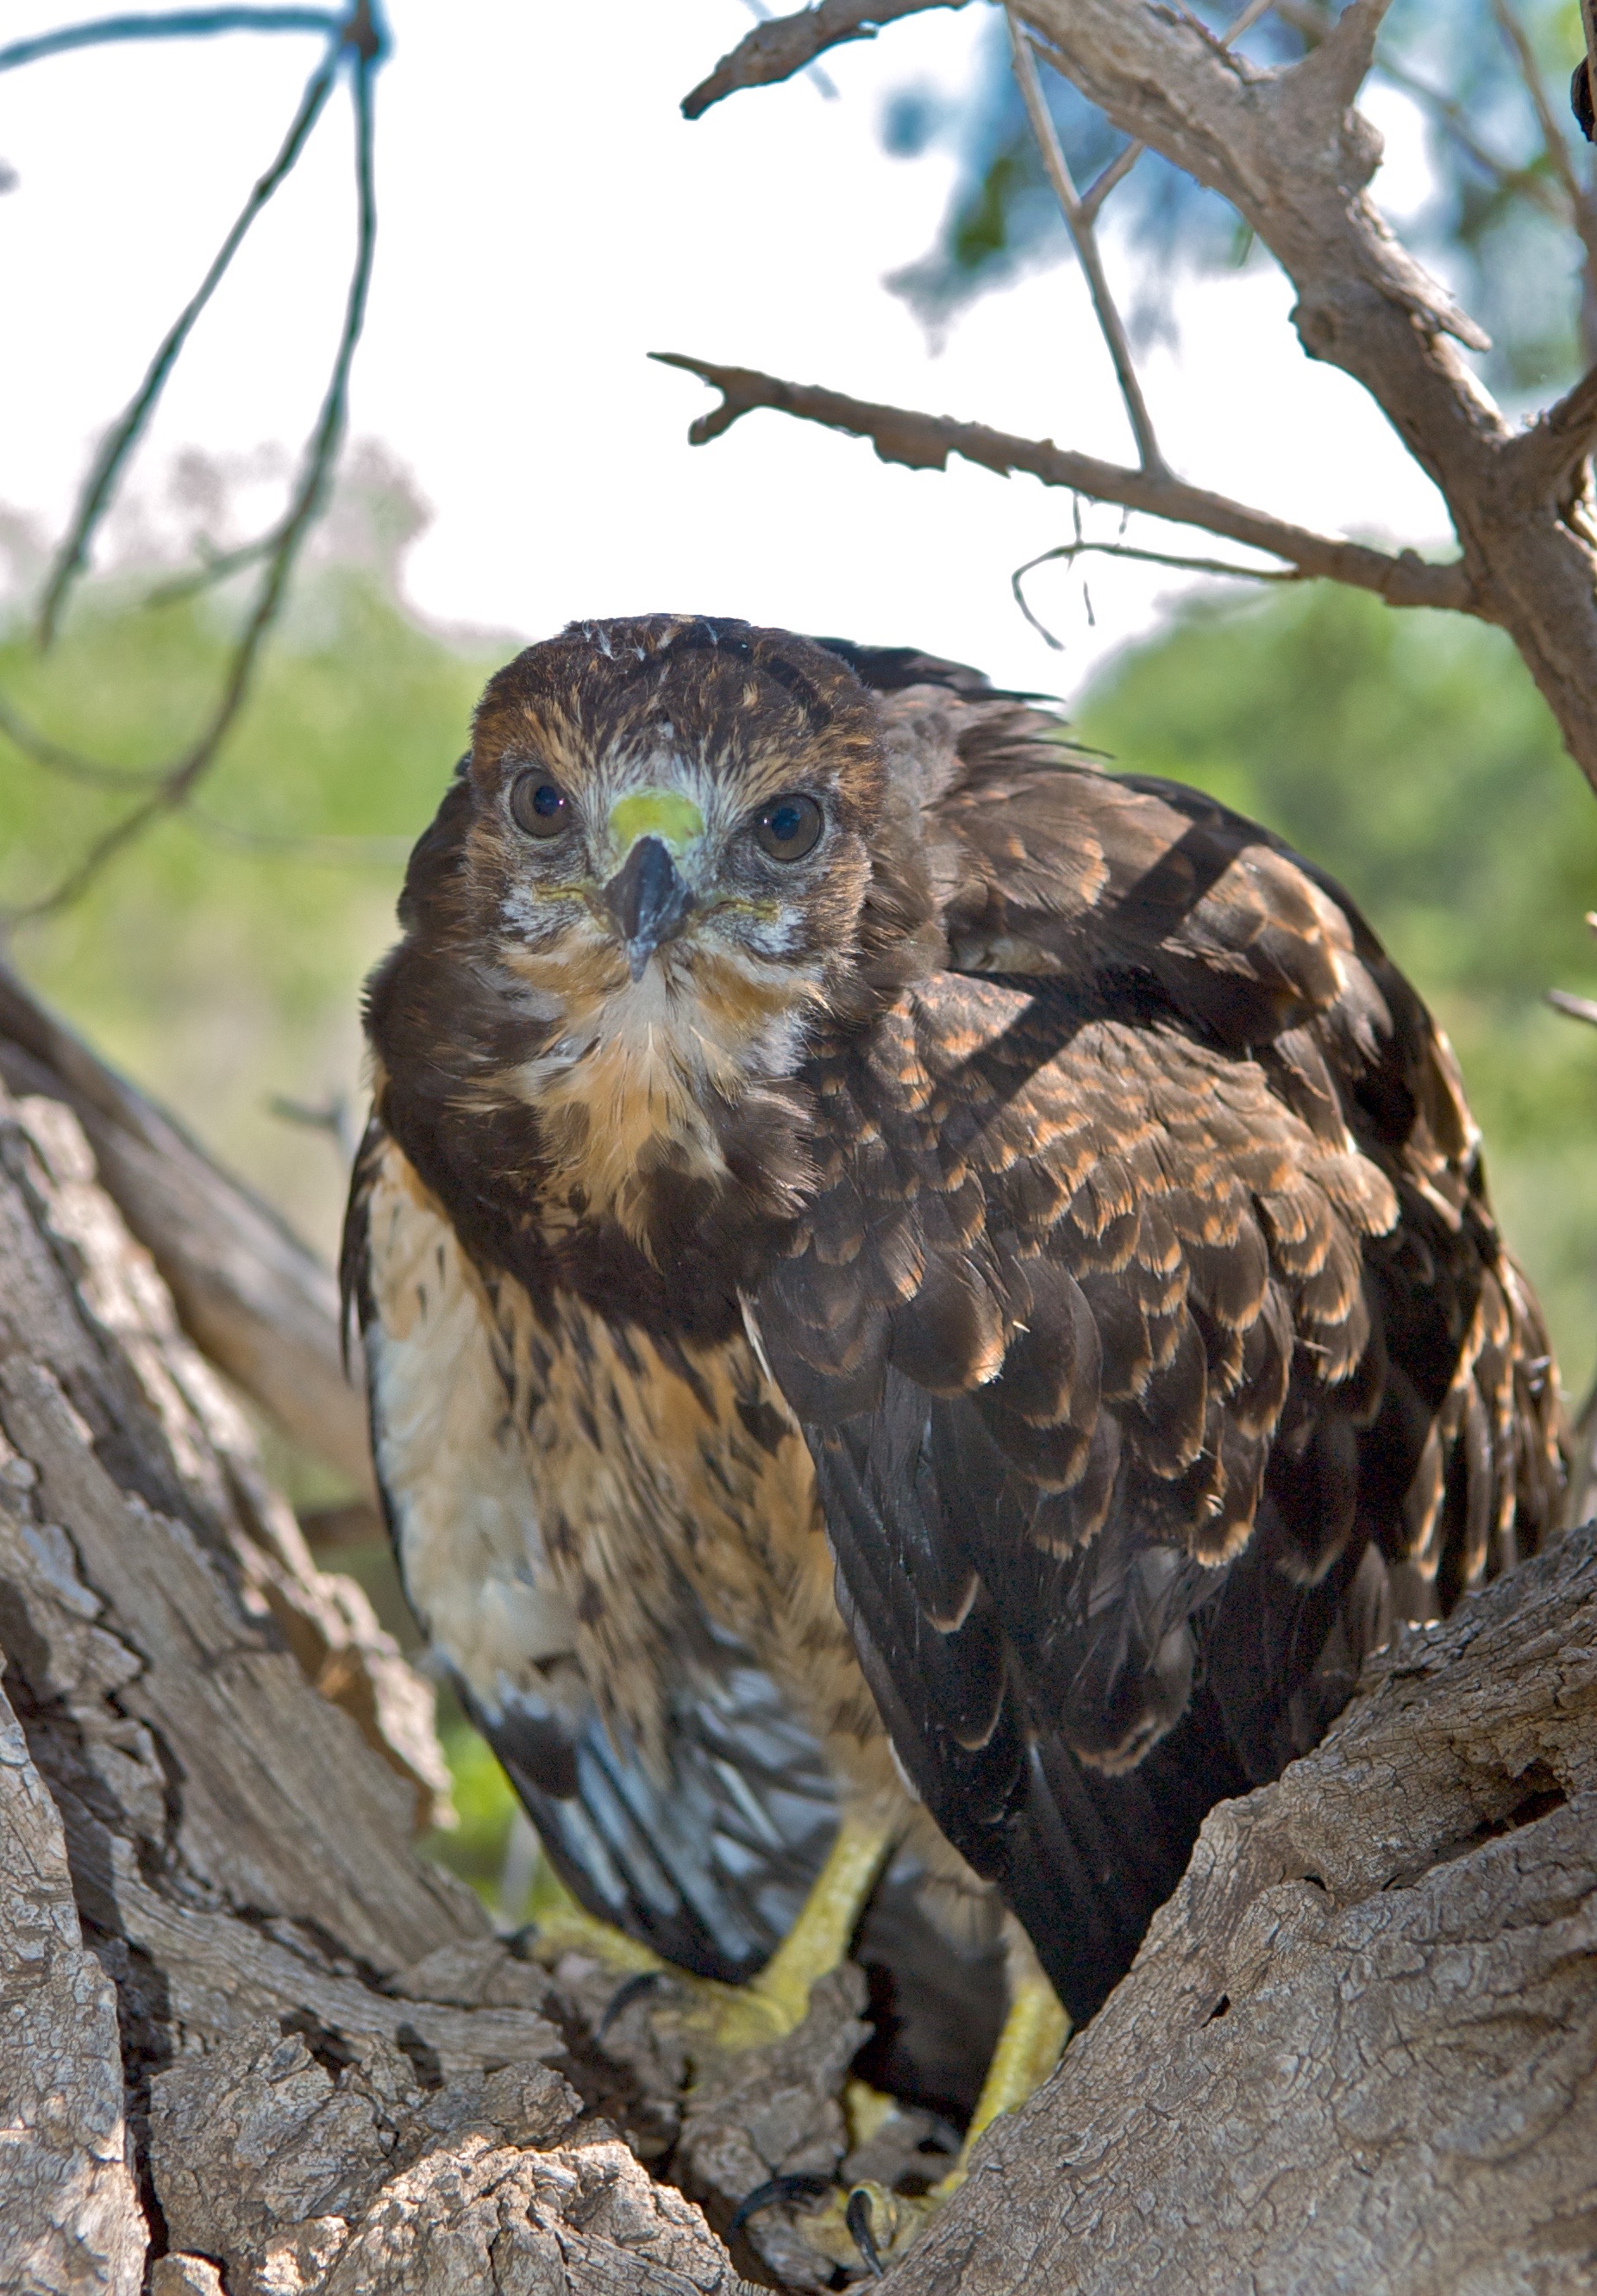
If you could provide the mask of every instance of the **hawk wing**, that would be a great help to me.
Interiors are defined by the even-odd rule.
[[[1535,1305],[1497,1240],[1452,1054],[1346,898],[1264,832],[1190,791],[1102,774],[1069,757],[1033,712],[920,690],[884,702],[890,742],[925,807],[951,966],[901,996],[865,1034],[839,1031],[811,1061],[822,1185],[787,1255],[769,1269],[749,1306],[772,1370],[807,1431],[835,1550],[839,1598],[902,1764],[946,1834],[1019,1914],[1074,2018],[1088,2016],[1124,1969],[1214,1800],[1266,1778],[1317,1739],[1396,1611],[1427,1616],[1538,1541],[1560,1493],[1553,1382]]]

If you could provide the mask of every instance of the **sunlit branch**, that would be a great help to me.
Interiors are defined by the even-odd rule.
[[[1091,223],[1111,192],[1129,175],[1149,147],[1142,142],[1132,141],[1107,165],[1080,198],[1081,211],[1085,222]],[[1279,0],[1249,0],[1249,4],[1221,36],[1221,46],[1230,47],[1277,4]]]
[[[700,446],[720,436],[745,414],[765,408],[870,440],[880,459],[915,469],[944,469],[951,453],[1001,476],[1023,472],[1050,485],[1205,531],[1280,559],[1305,577],[1331,578],[1377,593],[1395,605],[1428,605],[1478,611],[1476,591],[1461,562],[1429,562],[1410,549],[1395,554],[1300,528],[1159,471],[1118,465],[1075,451],[923,413],[860,401],[824,388],[794,384],[756,371],[718,365],[683,355],[654,353],[656,360],[695,374],[721,394],[722,404],[690,425],[689,442]]]
[[[962,8],[967,0],[819,0],[819,4],[790,15],[761,22],[720,61],[713,71],[682,100],[681,110],[687,119],[696,119],[714,103],[738,90],[784,81],[811,65],[824,51],[844,43],[873,38],[880,27],[902,17],[937,7]]]

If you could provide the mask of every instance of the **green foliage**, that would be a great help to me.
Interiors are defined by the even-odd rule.
[[[358,982],[389,939],[405,853],[429,817],[468,734],[470,709],[487,672],[514,649],[510,642],[464,650],[417,627],[369,570],[342,566],[317,574],[267,657],[253,701],[191,813],[161,822],[68,911],[18,935],[15,961],[116,1062],[185,1116],[207,1144],[282,1202],[325,1250],[333,1243],[344,1179],[328,1141],[270,1114],[273,1095],[310,1103],[358,1091]],[[0,645],[0,693],[57,742],[130,768],[166,762],[192,736],[213,702],[227,638],[218,601],[144,607],[125,590],[99,589],[88,594],[56,648],[42,660],[20,629]],[[127,801],[37,767],[0,739],[0,903],[27,901],[52,885]]]
[[[1582,919],[1597,902],[1597,808],[1508,639],[1457,616],[1394,612],[1365,594],[1318,585],[1244,607],[1191,609],[1166,633],[1112,663],[1083,701],[1077,730],[1123,766],[1190,782],[1265,823],[1340,879],[1436,1010],[1457,1047],[1486,1143],[1494,1196],[1511,1241],[1528,1267],[1551,1315],[1567,1382],[1577,1390],[1589,1373],[1597,1332],[1597,1035],[1546,1008],[1543,992],[1552,985],[1597,996],[1597,947]]]
[[[453,1798],[459,1822],[456,1828],[436,1831],[425,1838],[424,1849],[476,1890],[492,1914],[500,1911],[500,1888],[512,1824],[518,1804],[504,1772],[482,1737],[457,1714],[440,1718],[440,1736],[451,1775]]]

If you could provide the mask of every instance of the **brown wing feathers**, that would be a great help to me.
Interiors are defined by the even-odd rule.
[[[754,1309],[775,1373],[810,1431],[850,1624],[901,1757],[944,1829],[1020,1911],[1074,2013],[1091,2011],[1174,1878],[1208,1802],[1274,1772],[1324,1728],[1398,1605],[1423,1616],[1510,1558],[1552,1520],[1560,1472],[1544,1337],[1486,1210],[1473,1134],[1445,1044],[1348,903],[1262,832],[1189,791],[1107,778],[1039,741],[1033,713],[974,705],[934,816],[952,967],[909,990],[866,1037],[841,1031],[811,1061],[822,1189],[790,1252],[770,1269]]]
[[[1087,2015],[1122,1972],[1214,1800],[1272,1775],[1335,1713],[1393,1611],[1426,1617],[1540,1540],[1560,1504],[1557,1404],[1540,1317],[1491,1222],[1471,1122],[1448,1046],[1345,896],[1272,837],[1193,791],[1100,772],[1064,747],[1055,721],[930,656],[832,645],[876,699],[798,639],[669,620],[579,628],[523,660],[544,715],[550,660],[586,699],[562,719],[569,746],[649,723],[655,684],[732,778],[759,770],[831,771],[846,814],[857,926],[842,877],[792,912],[824,974],[827,1013],[796,1069],[718,1116],[727,1185],[654,1175],[649,1233],[623,1238],[573,1194],[545,1222],[543,1119],[514,1091],[483,1113],[473,1096],[545,1046],[478,968],[486,896],[462,861],[475,784],[458,781],[411,873],[407,944],[373,984],[373,1038],[410,1064],[386,1094],[389,1125],[473,1253],[666,1342],[727,1344],[740,1303],[814,1456],[844,1617],[900,1760],[946,1833],[1023,1919],[1074,2016]],[[477,723],[481,772],[491,781],[492,713]]]

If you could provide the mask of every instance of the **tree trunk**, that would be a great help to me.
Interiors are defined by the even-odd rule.
[[[339,1603],[306,1559],[147,1261],[97,1185],[83,1136],[60,1101],[0,1099],[0,1634],[10,1704],[0,1715],[0,2271],[6,2289],[189,2296],[400,2296],[401,2291],[742,2296],[747,2285],[699,2209],[643,2166],[643,2154],[704,2196],[718,2223],[765,2172],[837,2164],[853,1979],[829,1987],[800,2036],[686,2101],[637,2004],[597,2039],[615,1980],[571,1956],[550,1975],[492,1936],[474,1899],[411,1851],[417,1787],[374,1726],[317,1694]],[[1597,2271],[1597,1533],[1584,1530],[1396,1648],[1320,1750],[1267,1790],[1216,1810],[1135,1967],[1033,2103],[988,2135],[965,2187],[890,2278],[909,2295],[1218,2287],[1576,2291]],[[793,2211],[775,2211],[746,2267],[803,2277]]]

